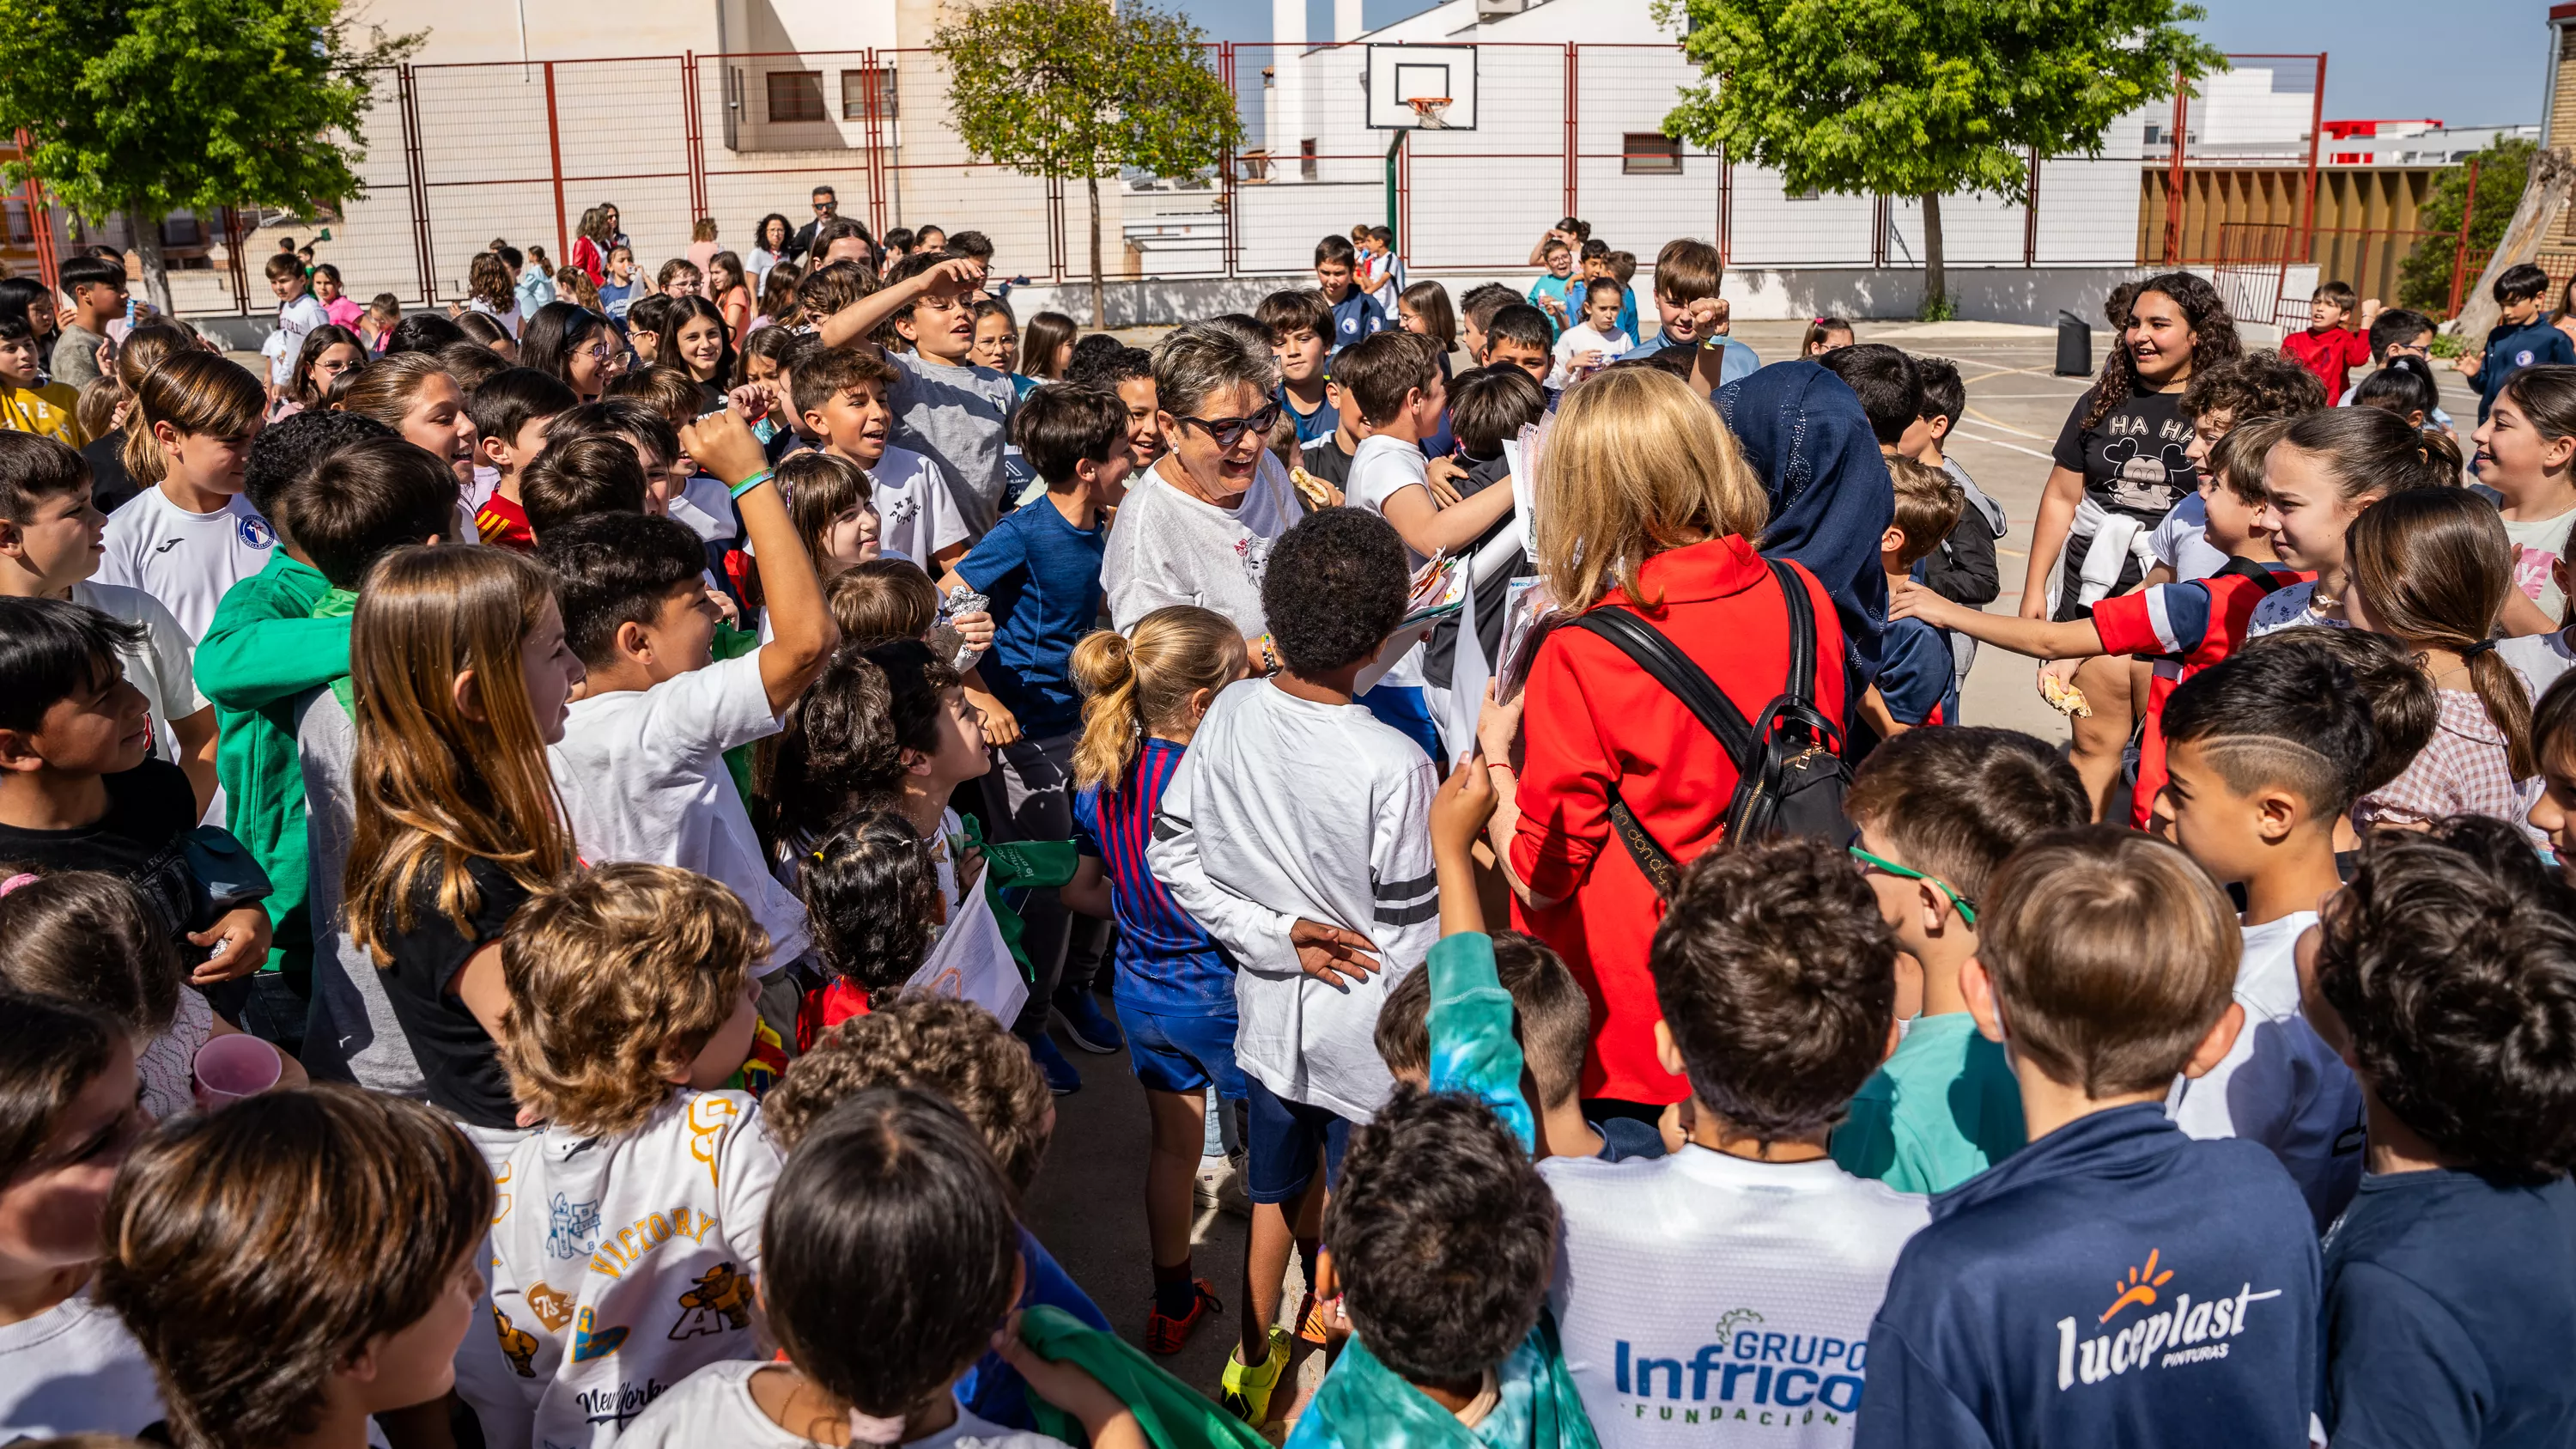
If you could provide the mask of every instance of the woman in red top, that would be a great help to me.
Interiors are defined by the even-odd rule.
[[[1690,862],[1720,836],[1738,772],[1714,735],[1678,700],[1607,640],[1581,629],[1557,628],[1544,639],[1519,702],[1489,709],[1479,731],[1488,759],[1501,760],[1520,742],[1519,767],[1494,769],[1499,801],[1491,832],[1516,896],[1516,924],[1553,947],[1585,988],[1593,1009],[1593,1043],[1582,1083],[1583,1096],[1653,1106],[1681,1100],[1688,1084],[1658,1063],[1652,1027],[1660,1017],[1647,957],[1663,903],[1608,823],[1612,789],[1675,861]],[[1769,518],[1764,487],[1707,400],[1667,373],[1620,368],[1569,391],[1541,448],[1535,472],[1538,565],[1555,600],[1569,612],[1615,607],[1640,615],[1702,668],[1750,719],[1786,685],[1791,654],[1785,598],[1752,541]],[[1832,598],[1803,566],[1791,566],[1809,594],[1818,637],[1817,704],[1832,719],[1845,713],[1845,648]]]

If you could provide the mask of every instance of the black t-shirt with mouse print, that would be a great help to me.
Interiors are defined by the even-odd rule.
[[[2193,431],[2178,409],[2183,389],[2178,384],[2162,392],[2133,392],[2089,429],[2083,426],[2096,392],[2090,388],[2072,409],[2051,456],[2057,465],[2083,474],[2085,496],[2103,510],[2135,519],[2145,528],[2153,528],[2182,499],[2198,491],[2198,470],[2186,454]],[[2081,618],[2087,611],[2075,601],[2080,587],[2080,569],[2091,532],[2080,527],[2071,533],[2062,563],[2058,620]],[[2144,575],[2133,556],[2110,591],[2114,595],[2134,587]]]

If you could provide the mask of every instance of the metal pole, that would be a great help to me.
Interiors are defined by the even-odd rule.
[[[411,204],[420,295],[424,306],[435,304],[437,295],[434,262],[434,246],[426,191],[425,166],[417,104],[417,85],[414,68],[406,63],[397,70],[398,94],[405,150],[408,189]]]
[[[2037,243],[2038,208],[2042,162],[2037,147],[2030,149],[2026,190],[2023,263],[2025,269],[2035,267]]]
[[[1385,156],[1384,177],[1385,198],[1384,211],[1390,229],[1398,228],[1398,162],[1407,132],[1398,128]]]
[[[1220,159],[1220,202],[1221,246],[1226,277],[1232,278],[1238,274],[1239,235],[1235,214],[1238,198],[1236,175],[1237,157],[1230,144]],[[1234,42],[1223,42],[1218,47],[1221,82],[1229,98],[1239,106],[1239,97],[1236,91],[1236,51]]]
[[[2473,157],[2468,164],[2464,205],[2446,311],[2449,316],[2456,317],[2459,312],[2467,279],[2466,270],[2474,221],[2480,166],[2480,162]]]
[[[49,288],[58,284],[58,256],[52,232],[52,221],[40,181],[30,174],[22,186],[22,198],[28,215],[39,275]],[[23,127],[16,132],[17,150],[23,159],[32,149],[32,137]]]
[[[2321,141],[2324,86],[2326,76],[2327,54],[2321,51],[2317,56],[2311,126],[2305,177],[2305,194],[2302,208],[2300,258],[2312,261],[2314,233],[2313,225],[2318,179],[2319,150]]]
[[[1569,41],[1565,47],[1564,78],[1564,215],[1571,217],[1578,215],[1579,131],[1579,73],[1578,44]]]
[[[558,255],[569,256],[569,239],[559,129],[554,60],[543,63],[553,196],[558,228]]]
[[[2188,80],[2177,70],[2169,155],[2165,239],[2163,262],[2168,265],[2177,265],[2182,261],[2186,144],[2188,113]]]

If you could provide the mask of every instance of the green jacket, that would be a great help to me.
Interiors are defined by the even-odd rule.
[[[274,891],[266,900],[274,939],[265,970],[281,971],[298,980],[309,979],[314,935],[308,916],[307,848],[304,788],[295,731],[295,705],[303,695],[349,674],[349,617],[312,618],[332,590],[327,578],[279,548],[259,574],[238,583],[225,594],[195,656],[196,686],[216,707],[219,732],[217,774],[227,796],[227,826],[269,876]]]
[[[1132,1411],[1153,1449],[1269,1449],[1262,1437],[1114,1334],[1093,1329],[1062,1309],[1042,1304],[1025,1310],[1021,1318],[1021,1337],[1039,1357],[1051,1362],[1068,1361],[1089,1373]],[[1032,1395],[1031,1406],[1039,1431],[1074,1445],[1085,1442],[1081,1425],[1073,1416]]]

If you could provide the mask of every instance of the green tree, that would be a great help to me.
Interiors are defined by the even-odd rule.
[[[2468,166],[2462,165],[2439,172],[2418,212],[2419,241],[2399,270],[2398,304],[2440,317],[2449,315],[2453,268],[2458,259],[2458,234],[2467,200]],[[2470,229],[2468,248],[2472,264],[2482,260],[2501,242],[2525,188],[2537,143],[2529,139],[2500,137],[2473,158],[2479,169],[2475,217]],[[2478,277],[2472,272],[2463,286],[2474,286]]]
[[[356,33],[335,0],[47,0],[11,6],[0,30],[0,135],[24,131],[28,151],[4,169],[12,187],[33,175],[70,209],[92,220],[123,214],[132,228],[151,300],[166,312],[172,307],[158,224],[174,210],[209,217],[222,207],[276,207],[303,213],[333,207],[361,194],[358,136],[374,96],[363,69],[397,62],[419,39]]]
[[[1925,315],[1948,315],[1940,197],[1959,192],[1996,194],[2013,204],[2027,203],[2029,154],[2099,153],[2107,127],[2143,104],[2172,96],[2177,73],[2192,78],[2225,68],[2225,57],[2180,27],[2205,12],[2182,0],[1680,0],[1657,0],[1660,22],[1686,21],[1685,51],[1709,80],[1687,90],[1663,124],[1666,133],[1778,172],[1789,191],[1919,197],[1925,236]]]
[[[1094,326],[1106,326],[1098,183],[1131,167],[1162,177],[1188,176],[1218,163],[1243,135],[1233,96],[1207,60],[1201,30],[1179,16],[1136,3],[1115,9],[1105,0],[995,0],[960,11],[934,33],[931,46],[949,68],[952,119],[964,144],[977,157],[1033,176],[1086,182],[1091,214],[1089,246]]]

